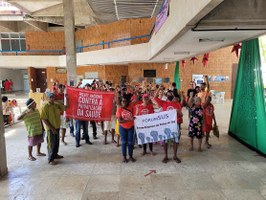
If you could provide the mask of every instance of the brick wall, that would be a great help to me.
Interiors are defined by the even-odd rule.
[[[88,72],[98,72],[99,79],[101,79],[105,80],[105,67],[103,66],[78,66],[77,69],[77,75],[83,75],[81,76],[85,77],[85,73]]]
[[[28,48],[31,50],[61,50],[63,49],[65,45],[65,41],[64,32],[26,32],[26,40],[27,50]],[[45,52],[39,53],[41,52],[37,52],[35,53],[31,53],[31,55],[35,55],[33,54],[40,55],[57,55],[60,53]]]
[[[170,82],[173,82],[175,69],[175,63],[168,63],[168,67],[166,70],[166,64],[164,63],[136,63],[132,64],[128,64],[128,72],[129,82],[134,82],[140,80],[138,79],[144,76],[144,70],[156,70],[156,77],[159,78],[170,78]]]
[[[155,20],[155,18],[144,18],[142,19],[131,19],[118,21],[113,23],[93,26],[89,27],[85,29],[76,31],[76,41],[82,41],[80,45],[85,46],[91,44],[97,44],[101,42],[106,42],[119,39],[148,34],[151,30]],[[65,46],[65,41],[64,32],[57,31],[59,32],[26,32],[26,43],[27,47],[31,50],[62,50]],[[110,47],[127,46],[133,44],[143,43],[148,41],[148,38],[140,38],[142,39],[137,39],[120,42],[110,44]],[[93,51],[108,48],[108,45],[102,45],[83,49],[83,51]],[[41,55],[49,55],[58,54],[60,53],[42,52],[43,53],[37,52],[35,53],[31,53],[32,55],[36,54]]]
[[[188,58],[188,60],[186,60],[186,65],[183,69],[180,62],[180,77],[182,81],[181,82],[181,89],[186,92],[190,85],[189,84],[192,79],[192,75],[195,74],[204,74],[210,76],[229,76],[229,81],[225,82],[210,82],[210,86],[211,90],[217,90],[215,91],[225,92],[225,98],[227,99],[231,99],[232,81],[232,65],[238,63],[238,59],[233,52],[231,54],[232,46],[221,49],[209,53],[209,60],[206,66],[207,67],[203,67],[202,61],[203,55],[201,55],[197,56],[198,60],[198,62],[197,60],[193,66],[192,60],[191,62]]]
[[[65,73],[57,73],[56,67],[47,67],[46,74],[47,72],[47,87],[50,89],[52,89],[53,82],[59,81],[58,82],[61,84],[65,84],[67,80],[67,74]]]
[[[123,20],[116,22],[108,24],[100,25],[93,26],[86,29],[77,31],[76,34],[76,40],[82,41],[82,46],[86,46],[90,44],[97,44],[101,42],[106,42],[119,39],[125,38],[129,38],[134,36],[138,36],[147,34],[151,31],[155,18],[145,18],[141,19],[137,19]],[[149,38],[140,38],[142,39],[137,39],[120,42],[110,44],[110,47],[126,46],[132,44],[137,44],[147,42]],[[90,51],[108,48],[108,45],[100,45],[102,46],[97,46],[84,49],[84,51]]]
[[[113,81],[111,82],[115,85],[116,84],[120,84],[121,78],[121,76],[128,76],[128,66],[126,65],[106,65],[105,68],[105,78],[106,82],[108,80]]]

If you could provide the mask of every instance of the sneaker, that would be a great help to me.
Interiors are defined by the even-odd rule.
[[[172,159],[175,161],[177,162],[175,163],[181,163],[181,160],[177,157]]]
[[[93,144],[93,143],[89,141],[87,142],[85,143],[91,145]]]

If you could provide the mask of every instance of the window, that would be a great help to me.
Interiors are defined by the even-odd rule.
[[[156,70],[144,70],[144,77],[156,77]]]
[[[0,50],[7,51],[25,51],[26,49],[26,44],[25,33],[2,33],[0,34],[1,46],[0,44],[1,49]]]

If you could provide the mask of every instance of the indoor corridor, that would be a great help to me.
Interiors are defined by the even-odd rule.
[[[177,164],[172,160],[166,164],[162,164],[163,150],[159,143],[155,145],[156,156],[147,155],[141,156],[142,149],[136,147],[133,153],[138,162],[125,164],[121,162],[121,150],[113,144],[103,145],[103,135],[98,125],[98,140],[91,139],[94,145],[88,145],[81,141],[81,148],[76,148],[74,140],[70,135],[68,129],[66,139],[68,146],[60,145],[59,153],[65,157],[59,161],[59,165],[53,166],[47,164],[47,157],[38,157],[35,162],[27,160],[27,134],[23,123],[18,123],[5,129],[6,145],[7,149],[8,175],[0,179],[0,199],[19,199],[54,200],[59,199],[70,200],[89,199],[93,200],[102,199],[114,200],[119,199],[159,199],[213,200],[217,199],[240,200],[258,200],[266,198],[266,163],[264,158],[241,144],[227,134],[232,102],[227,100],[222,104],[215,104],[217,122],[220,130],[220,138],[211,135],[210,142],[213,148],[207,149],[204,145],[203,152],[189,151],[189,139],[187,135],[187,110],[183,108],[184,115],[183,120],[181,142],[178,153],[183,163]],[[156,172],[145,177],[149,170],[156,170]],[[47,153],[46,142],[42,147],[42,151]],[[169,157],[172,158],[172,148],[169,148]],[[89,130],[90,137],[93,131]],[[110,134],[107,140],[111,140]],[[198,141],[194,141],[196,147]]]

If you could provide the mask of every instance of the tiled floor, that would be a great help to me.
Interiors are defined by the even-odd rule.
[[[121,163],[120,149],[111,144],[103,145],[101,131],[98,130],[99,140],[94,140],[94,145],[90,146],[82,143],[80,148],[75,147],[74,139],[67,133],[68,146],[60,145],[60,153],[66,157],[56,166],[47,165],[47,157],[38,157],[37,161],[32,162],[27,159],[27,152],[26,131],[22,122],[6,129],[6,137],[9,174],[0,180],[0,199],[22,199],[73,200],[102,199],[106,200],[121,199],[158,199],[213,200],[217,199],[240,200],[255,200],[266,199],[266,163],[264,158],[242,145],[226,134],[231,110],[231,101],[223,104],[216,104],[216,114],[221,133],[220,139],[211,136],[212,149],[206,149],[201,153],[188,151],[187,122],[187,112],[184,108],[184,120],[181,144],[178,151],[183,163],[177,164],[172,161],[167,164],[162,164],[163,150],[160,145],[155,145],[156,156],[140,156],[141,150],[137,148],[133,151],[138,162],[125,164]],[[157,170],[155,175],[143,176],[152,169]],[[46,153],[46,143],[41,149]],[[172,156],[172,150],[169,155]]]

